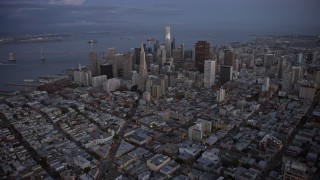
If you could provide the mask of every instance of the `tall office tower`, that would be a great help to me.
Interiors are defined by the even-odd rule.
[[[300,162],[292,161],[288,161],[284,163],[283,164],[283,179],[286,180],[306,180],[308,179],[307,168],[306,164]]]
[[[159,40],[156,40],[154,44],[154,47],[153,52],[154,52],[158,51],[156,50],[160,48],[160,44]]]
[[[235,53],[233,51],[229,50],[225,50],[224,63],[224,65],[231,66],[232,66],[234,70],[236,69],[235,60]]]
[[[298,53],[297,56],[297,63],[300,64],[303,62],[303,53]]]
[[[143,43],[141,47],[140,58],[139,73],[139,77],[138,90],[141,90],[139,91],[144,92],[146,87],[146,83],[148,72],[147,74],[147,69],[145,59],[145,54],[143,46]]]
[[[107,51],[107,59],[110,59],[108,60],[113,59],[114,59],[114,57],[116,54],[117,53],[115,48],[108,48]]]
[[[195,61],[197,69],[202,73],[204,72],[204,61],[209,59],[210,51],[210,44],[208,42],[204,41],[198,41],[195,45]]]
[[[204,65],[204,77],[203,81],[204,83],[204,87],[209,88],[214,85],[215,81],[215,61],[213,60],[205,60]]]
[[[172,51],[172,50],[176,49],[176,45],[175,38],[173,38],[171,44],[171,53]]]
[[[183,62],[185,58],[184,56],[185,46],[184,44],[181,44],[181,48],[182,58]]]
[[[164,95],[166,92],[168,88],[169,84],[168,84],[169,82],[168,75],[162,74],[159,75],[160,81],[161,94]]]
[[[182,53],[181,49],[173,49],[172,52],[172,56],[174,60],[174,62],[181,61],[182,59]]]
[[[116,90],[120,88],[121,83],[119,79],[117,78],[112,78],[110,79],[109,79],[105,82],[103,82],[103,90],[107,92],[108,93],[109,93]]]
[[[166,62],[166,51],[165,46],[161,45],[160,47],[161,51],[161,61],[159,63],[160,68],[164,67],[164,65]]]
[[[264,57],[264,67],[268,69],[270,69],[271,65],[272,67],[275,61],[275,54],[265,54]]]
[[[224,101],[225,97],[225,90],[221,88],[217,91],[217,96],[216,99],[218,103],[219,101],[219,103]]]
[[[170,30],[170,26],[166,26],[165,29],[165,40],[166,52],[166,56],[167,58],[171,57],[171,39]]]
[[[81,69],[80,67],[78,71],[74,71],[73,73],[74,77],[74,81],[84,86],[90,86],[92,82],[92,78],[91,71],[89,70],[81,70]]]
[[[278,65],[278,78],[281,79],[283,78],[283,71],[286,65],[286,61],[285,56],[282,56]]]
[[[162,94],[161,93],[161,89],[160,85],[152,85],[151,90],[151,94],[154,99],[159,99],[159,98]]]
[[[270,83],[269,85],[270,81],[270,78],[269,77],[265,77],[264,82],[264,84],[262,86],[262,91],[268,91],[269,89]]]
[[[228,66],[222,65],[221,68],[220,82],[223,84],[232,80],[233,68],[232,66]]]
[[[303,71],[301,66],[292,66],[293,78],[293,83],[295,83],[303,78]]]
[[[131,77],[132,82],[132,86],[134,86],[138,85],[139,81],[139,73],[138,75],[137,71],[133,71],[131,72],[132,74],[132,79]]]
[[[158,76],[159,74],[159,65],[157,64],[150,64],[150,75],[153,75]]]
[[[112,67],[113,71],[112,69],[113,74],[113,78],[118,77],[118,70],[116,56],[115,58],[115,55],[113,59],[108,59],[107,58],[106,63],[112,64]]]
[[[188,76],[189,80],[191,80],[195,82],[197,79],[197,77],[199,73],[199,71],[193,70],[189,70],[188,72]]]
[[[158,79],[158,77],[153,75],[148,75],[146,81],[146,90],[144,91],[151,93],[152,87],[152,85],[157,84],[156,82]]]
[[[301,83],[299,89],[299,98],[306,99],[310,99],[310,100],[314,99],[314,98],[316,94],[316,88],[317,88],[316,84],[312,82],[305,81]]]
[[[290,92],[292,90],[293,80],[293,74],[292,72],[288,70],[284,70],[282,84],[282,91],[286,92]]]
[[[237,59],[236,58],[235,65],[235,71],[239,72],[240,70],[240,61]]]
[[[155,44],[154,42],[153,57],[153,62],[157,64],[159,63],[159,57],[161,52],[160,49],[160,45],[159,40],[156,40]]]
[[[98,68],[98,64],[97,55],[95,52],[90,52],[89,55],[89,68],[91,72],[93,77],[96,76],[98,76],[98,72],[99,72]]]
[[[196,51],[195,53],[196,49],[194,45],[191,51],[191,54],[190,51],[186,54],[191,55],[191,59],[194,63],[196,60]]]
[[[132,65],[133,58],[132,54],[128,53],[129,54],[124,54],[123,57],[122,67],[123,71],[123,78],[128,80],[131,79]]]
[[[107,79],[109,79],[113,78],[113,69],[112,64],[108,63],[104,63],[106,64],[101,64],[100,67],[100,75],[106,75],[107,77]]]
[[[141,48],[134,48],[134,64],[135,64],[139,65],[140,63],[140,56]]]
[[[149,65],[154,63],[153,60],[153,55],[150,53],[149,52],[146,56],[146,61],[147,69],[151,66]]]
[[[107,77],[106,75],[102,75],[100,76],[92,77],[92,87],[96,88],[104,86],[103,85],[103,83],[107,81]]]
[[[177,75],[177,74],[173,72],[170,72],[169,75],[169,86],[171,87],[175,87],[177,82],[176,83],[177,79],[176,81],[177,77],[176,79]]]
[[[313,53],[308,53],[306,57],[306,62],[307,64],[311,64],[313,60]]]
[[[117,74],[116,77],[123,77],[123,54],[118,53],[116,54],[115,54],[113,59],[116,63],[117,70]]]

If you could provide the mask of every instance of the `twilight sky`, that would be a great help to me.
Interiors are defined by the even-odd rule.
[[[39,33],[103,31],[132,31],[143,32],[158,31],[163,32],[164,26],[169,25],[178,31],[216,32],[220,33],[229,32],[241,32],[250,34],[295,34],[320,35],[320,0],[161,0],[55,0],[0,0],[0,33],[10,34],[11,33]]]

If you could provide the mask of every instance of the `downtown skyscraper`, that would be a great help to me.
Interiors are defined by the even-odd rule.
[[[148,74],[147,69],[145,58],[145,54],[143,44],[143,42],[141,46],[140,59],[139,72],[138,89],[139,90],[142,92],[144,92],[146,89],[146,82]]]
[[[171,57],[171,37],[170,30],[170,26],[166,26],[165,29],[165,39],[166,53],[166,57],[169,58]]]
[[[210,43],[209,43],[206,41],[198,41],[195,45],[195,64],[197,69],[202,73],[204,72],[204,61],[209,59],[210,57]]]
[[[213,60],[205,60],[204,63],[204,77],[203,81],[204,83],[204,87],[209,88],[214,85],[215,81],[215,74],[216,62]]]

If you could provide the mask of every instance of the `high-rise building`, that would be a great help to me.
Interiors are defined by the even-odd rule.
[[[104,63],[106,64],[101,64],[100,67],[100,75],[106,75],[107,77],[107,79],[113,78],[113,69],[112,64],[108,63]]]
[[[152,65],[153,63],[153,54],[149,53],[147,54],[146,55],[146,64],[147,68],[149,68],[151,63]]]
[[[141,47],[140,58],[139,73],[139,77],[138,90],[141,90],[139,91],[144,92],[146,89],[146,83],[148,72],[147,74],[147,69],[145,59],[145,54],[143,46],[143,43]]]
[[[285,56],[282,56],[279,63],[278,68],[278,78],[281,79],[283,78],[283,71],[286,65],[286,60]]]
[[[164,94],[165,94],[168,88],[169,84],[168,84],[169,82],[168,75],[162,74],[160,74],[159,78],[160,76],[160,88],[162,96]]]
[[[292,66],[293,78],[293,83],[295,83],[303,78],[303,71],[301,66]]]
[[[169,75],[169,86],[171,87],[175,87],[176,85],[176,83],[177,79],[176,81],[177,77],[176,79],[177,75],[177,74],[173,72],[170,72]]]
[[[286,68],[284,71],[283,75],[282,86],[282,91],[286,92],[290,92],[292,90],[293,84],[293,76],[294,78],[292,71],[291,72],[289,68]]]
[[[123,78],[128,80],[131,79],[132,63],[133,58],[132,54],[128,54],[130,53],[126,54],[123,54],[122,68],[123,70]]]
[[[146,92],[153,93],[151,92],[152,90],[152,86],[158,84],[160,84],[159,79],[157,76],[149,75],[148,76],[146,82],[146,90],[144,91],[148,91]]]
[[[239,72],[240,70],[240,61],[237,59],[236,58],[235,65],[235,71]]]
[[[303,62],[303,53],[298,53],[297,56],[297,63],[300,64]]]
[[[269,85],[270,81],[269,83],[270,79],[269,77],[265,77],[264,82],[264,84],[262,86],[262,91],[268,91],[269,90],[269,86],[271,85]]]
[[[235,59],[235,53],[233,51],[229,50],[225,50],[224,61],[224,65],[231,66],[234,68],[232,69],[236,69],[236,67],[234,66],[236,66],[235,62],[236,64]]]
[[[308,53],[306,56],[306,63],[308,64],[312,64],[313,62],[314,57],[313,59],[313,53]]]
[[[134,58],[133,56],[134,60],[134,63],[132,64],[136,64],[139,65],[140,63],[140,56],[141,48],[134,48]]]
[[[143,95],[143,100],[145,100],[148,104],[151,100],[151,96],[149,92],[144,92]]]
[[[228,66],[222,65],[221,67],[220,82],[223,84],[232,80],[233,68],[232,66]]]
[[[107,51],[107,59],[114,59],[114,55],[115,56],[117,52],[115,48],[108,48]]]
[[[92,75],[90,70],[83,70],[79,69],[78,71],[74,71],[73,73],[74,77],[74,81],[84,86],[90,86],[92,81]]]
[[[188,131],[188,139],[200,142],[205,134],[206,135],[207,135],[211,133],[212,127],[212,123],[211,121],[207,121],[202,119],[198,119],[198,120],[195,125],[189,128]]]
[[[176,42],[174,37],[172,40],[171,47],[171,51],[175,49],[176,49]]]
[[[182,60],[186,59],[185,58],[184,54],[185,50],[185,45],[183,44],[181,44],[181,50],[182,56]]]
[[[166,56],[167,58],[171,57],[171,37],[170,30],[170,26],[166,26],[165,29],[165,40],[166,52]]]
[[[288,161],[285,163],[283,163],[283,180],[307,180],[308,178],[307,172],[307,168],[305,164],[300,162],[292,161]]]
[[[172,52],[172,56],[174,60],[174,62],[181,61],[182,59],[182,53],[181,49],[173,49]]]
[[[162,68],[166,62],[166,51],[165,46],[161,45],[160,47],[161,53],[161,59],[159,63],[160,68]]]
[[[265,54],[264,57],[264,67],[268,69],[272,68],[270,67],[274,65],[275,59],[275,54]]]
[[[161,89],[160,85],[152,85],[151,92],[152,97],[155,99],[159,99],[159,98],[161,95]]]
[[[92,77],[92,87],[96,88],[104,86],[103,85],[103,83],[107,81],[107,76],[105,75],[100,75],[102,76],[98,76]]]
[[[119,79],[117,78],[112,78],[110,79],[109,79],[105,82],[103,82],[103,90],[109,93],[110,92],[114,91],[120,88],[120,84],[121,84]]]
[[[199,71],[193,70],[189,70],[188,73],[189,80],[191,80],[195,82],[197,80],[197,76],[199,73]]]
[[[204,41],[198,41],[195,45],[195,59],[196,67],[202,74],[204,71],[204,61],[210,59],[210,44],[208,42]]]
[[[204,65],[204,77],[203,81],[204,83],[204,87],[209,88],[214,85],[215,81],[215,61],[213,60],[205,60]]]
[[[217,91],[217,96],[216,99],[218,103],[219,101],[219,103],[224,101],[225,97],[225,90],[221,88]]]
[[[98,68],[98,64],[97,55],[95,52],[90,52],[89,55],[89,68],[91,72],[93,77],[96,76],[98,76],[98,72],[99,72]]]
[[[153,75],[158,76],[159,74],[159,65],[157,64],[150,64],[150,75]]]
[[[307,82],[305,84],[301,84],[300,88],[299,89],[299,98],[306,99],[308,99],[312,100],[315,96],[316,92],[316,88],[315,84],[314,84]]]
[[[139,73],[138,75],[137,71],[133,71],[131,72],[132,76],[131,80],[132,82],[132,86],[134,86],[138,85],[139,81]]]

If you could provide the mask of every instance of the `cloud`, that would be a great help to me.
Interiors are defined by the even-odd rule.
[[[81,5],[86,1],[84,0],[49,0],[49,4],[60,5]]]

